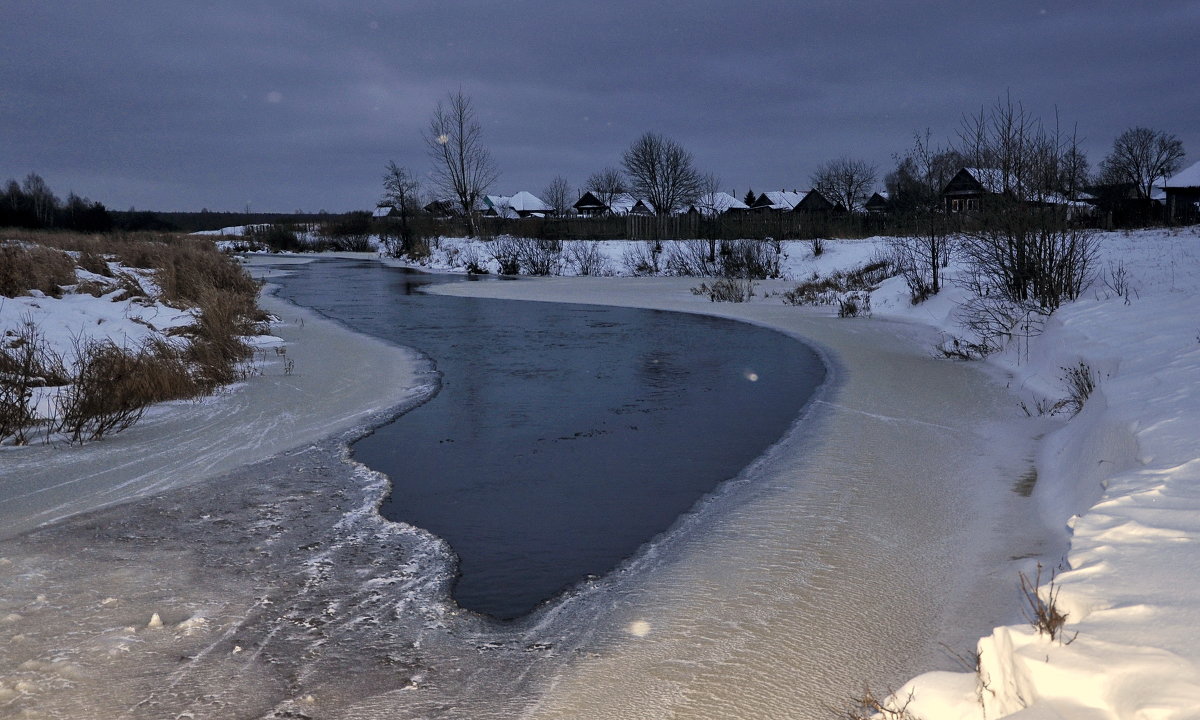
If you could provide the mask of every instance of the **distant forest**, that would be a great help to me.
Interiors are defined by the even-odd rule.
[[[133,209],[122,211],[110,210],[101,203],[70,193],[65,200],[59,198],[39,175],[31,173],[21,182],[11,179],[6,182],[0,195],[0,227],[16,227],[32,229],[59,229],[80,232],[135,231],[192,232],[255,224],[291,224],[326,222],[343,218],[346,214],[314,213],[281,213],[140,211]]]

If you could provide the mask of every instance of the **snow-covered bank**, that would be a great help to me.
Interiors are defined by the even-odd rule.
[[[1071,535],[1065,571],[1057,576],[1058,604],[1067,615],[1066,642],[1052,641],[1019,624],[998,628],[978,644],[981,662],[979,675],[931,675],[918,678],[899,695],[915,694],[909,711],[923,718],[994,718],[1010,714],[1023,718],[1200,718],[1200,478],[1200,234],[1193,228],[1177,232],[1159,231],[1102,235],[1104,270],[1126,269],[1133,291],[1127,302],[1099,281],[1084,297],[1058,311],[1042,336],[1032,339],[1027,353],[1009,352],[992,360],[1014,374],[1016,384],[1042,396],[1063,394],[1055,384],[1063,369],[1084,362],[1094,370],[1098,384],[1079,416],[1046,438],[1038,458],[1037,498],[1046,517]]]
[[[215,396],[195,401],[178,401],[153,407],[138,425],[103,442],[77,447],[41,446],[4,450],[0,489],[0,537],[10,537],[49,521],[212,477],[263,458],[334,434],[411,398],[430,392],[432,379],[423,372],[424,364],[415,354],[348,331],[305,310],[267,295],[262,298],[262,307],[283,319],[273,331],[284,341],[279,355],[272,349],[258,356],[260,373]]]
[[[462,283],[436,288],[435,292],[502,298],[621,305],[716,314],[779,329],[822,347],[832,367],[832,384],[809,412],[721,501],[703,507],[692,521],[655,551],[670,559],[648,563],[653,570],[611,580],[619,603],[595,619],[610,648],[561,671],[528,717],[820,717],[861,689],[861,682],[897,683],[926,667],[953,668],[940,645],[967,647],[996,622],[1019,616],[1018,594],[1010,579],[1033,558],[1056,557],[1062,549],[1043,528],[1031,500],[1013,490],[1032,462],[1034,436],[1056,423],[1048,419],[1027,420],[1005,388],[1005,377],[980,365],[942,362],[930,356],[938,333],[911,323],[839,320],[832,308],[799,308],[763,296],[787,288],[787,282],[763,283],[754,303],[713,303],[688,291],[697,279],[659,278],[548,278],[506,283]],[[843,258],[874,250],[869,245],[844,248]]]
[[[979,643],[980,675],[939,672],[919,677],[897,694],[914,698],[907,711],[920,718],[993,718],[1013,713],[1021,717],[1176,718],[1200,717],[1200,553],[1193,544],[1200,538],[1200,274],[1200,235],[1190,230],[1101,234],[1101,276],[1124,272],[1132,288],[1127,300],[1099,279],[1083,298],[1058,310],[1042,334],[990,358],[987,365],[1009,377],[1007,384],[1027,407],[1064,396],[1063,371],[1083,363],[1094,372],[1098,385],[1079,415],[1069,422],[1032,417],[1027,422],[1048,431],[1035,458],[1037,472],[1033,498],[1047,525],[1071,544],[1064,571],[1056,580],[1059,607],[1067,613],[1067,644],[1050,641],[1019,622],[996,629]],[[763,282],[751,305],[700,307],[681,297],[692,280],[658,278],[641,280],[548,279],[534,282],[448,287],[441,291],[564,301],[611,303],[716,312],[785,328],[796,327],[761,295],[787,283]],[[909,320],[949,333],[959,333],[953,308],[961,293],[953,288],[924,305],[910,306],[902,282],[893,279],[873,294],[874,317]],[[880,240],[834,243],[822,258],[805,258],[800,244],[789,244],[789,272],[797,278],[867,260]],[[1015,589],[1017,567],[1033,575],[1032,560],[1016,566],[1006,582]],[[1008,526],[997,533],[1021,533]],[[862,677],[880,686],[881,678]]]

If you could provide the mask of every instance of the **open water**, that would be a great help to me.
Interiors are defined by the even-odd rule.
[[[393,490],[381,509],[383,516],[423,528],[446,540],[460,559],[454,598],[463,607],[500,618],[519,617],[582,579],[607,573],[672,524],[708,492],[735,475],[781,437],[826,375],[820,359],[806,345],[774,331],[718,318],[636,309],[447,297],[419,292],[427,283],[463,281],[461,277],[429,275],[368,262],[342,261],[307,264],[281,280],[281,295],[362,332],[426,352],[441,372],[441,391],[430,401],[355,444],[355,458],[390,477]]]

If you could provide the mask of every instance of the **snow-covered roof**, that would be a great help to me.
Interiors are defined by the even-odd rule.
[[[615,196],[609,206],[609,210],[615,214],[628,214],[638,201],[631,195],[627,193],[623,193]]]
[[[1200,162],[1196,163],[1167,179],[1162,183],[1161,188],[1200,187]]]
[[[684,212],[694,210],[702,214],[720,214],[732,209],[749,209],[746,204],[728,193],[722,192],[701,195],[695,202],[684,208]]]
[[[390,205],[378,205],[371,215],[375,218],[382,218],[390,215],[394,208]]]
[[[764,206],[761,202],[764,197],[771,202],[766,206],[774,210],[792,210],[803,199],[807,192],[785,191],[771,191],[762,193],[757,204],[760,208]]]
[[[512,209],[518,212],[548,212],[554,209],[539,198],[526,191],[521,191],[509,198],[509,204]]]

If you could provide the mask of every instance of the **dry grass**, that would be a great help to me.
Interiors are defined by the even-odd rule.
[[[1026,600],[1025,614],[1028,621],[1041,635],[1046,635],[1051,639],[1068,644],[1074,640],[1075,636],[1068,640],[1064,640],[1065,634],[1064,629],[1068,614],[1061,611],[1057,604],[1059,589],[1055,583],[1057,572],[1053,571],[1049,574],[1047,581],[1043,583],[1043,566],[1038,562],[1035,578],[1031,580],[1026,574],[1020,572],[1020,586]]]
[[[131,426],[149,404],[166,400],[195,397],[242,377],[241,363],[252,355],[240,336],[254,334],[266,316],[256,305],[258,286],[238,264],[217,251],[210,242],[184,236],[146,233],[95,235],[6,231],[0,250],[0,289],[19,288],[12,295],[34,289],[61,295],[61,286],[75,285],[75,266],[113,279],[111,286],[95,280],[80,284],[75,291],[100,296],[121,288],[117,301],[149,295],[136,273],[114,273],[107,264],[111,261],[146,271],[157,287],[156,300],[180,308],[199,308],[196,323],[180,332],[190,341],[181,349],[162,339],[134,348],[123,348],[109,341],[75,340],[75,377],[46,377],[47,352],[36,328],[8,332],[0,358],[0,440],[27,441],[29,428],[42,421],[32,417],[28,407],[30,388],[40,384],[69,386],[61,395],[57,426],[46,430],[66,432],[75,442],[96,439]]]
[[[76,280],[74,269],[75,264],[71,257],[65,253],[42,245],[13,242],[0,242],[0,296],[11,297],[30,294],[31,289],[59,298],[63,292],[62,287],[74,284]]]

